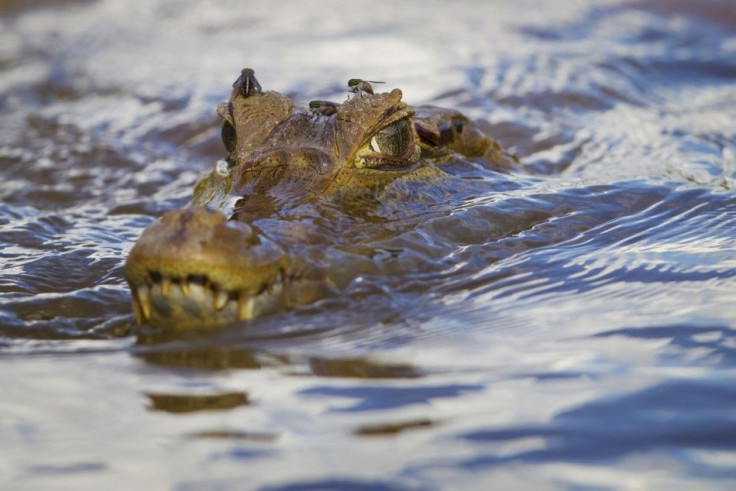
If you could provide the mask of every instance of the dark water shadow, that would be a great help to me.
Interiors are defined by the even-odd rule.
[[[485,386],[472,384],[462,384],[424,385],[402,387],[390,386],[354,386],[342,387],[317,385],[299,392],[301,396],[313,398],[339,398],[350,401],[350,405],[330,408],[329,412],[352,412],[392,410],[416,404],[430,404],[433,399],[455,398],[471,392],[475,392],[483,390]]]
[[[669,345],[678,348],[675,353],[662,355],[665,361],[674,361],[681,357],[685,357],[693,350],[708,350],[706,357],[710,366],[717,367],[731,367],[736,366],[736,330],[727,326],[709,325],[700,326],[685,324],[679,325],[667,325],[644,327],[635,327],[611,330],[599,333],[594,336],[598,338],[621,337],[652,340],[657,339],[669,339]]]
[[[274,486],[266,486],[260,489],[266,491],[295,491],[299,490],[316,491],[348,491],[352,490],[363,491],[397,491],[401,490],[416,489],[413,487],[407,487],[379,480],[335,479],[304,482]]]
[[[484,468],[516,462],[533,463],[565,462],[610,464],[628,455],[657,451],[667,453],[676,453],[686,449],[736,450],[736,417],[732,409],[736,396],[736,390],[729,382],[678,380],[669,380],[655,386],[622,396],[593,401],[557,415],[545,426],[510,427],[498,430],[482,430],[463,434],[461,438],[478,445],[481,453],[483,444],[540,437],[544,442],[543,448],[519,452],[508,456],[484,455],[465,460],[461,465],[468,469]],[[710,477],[736,478],[736,469],[708,468],[707,473]],[[699,464],[691,462],[692,472],[706,471],[698,468]]]

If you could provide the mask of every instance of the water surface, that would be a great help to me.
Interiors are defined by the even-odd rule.
[[[267,3],[99,0],[71,2],[0,2],[0,369],[4,374],[0,399],[0,479],[3,489],[69,488],[290,489],[309,487],[333,489],[511,489],[732,489],[736,481],[736,7],[728,0],[683,1],[418,2],[359,4],[343,1]],[[518,172],[486,180],[486,192],[449,204],[451,208],[387,243],[374,264],[397,274],[357,277],[339,298],[215,331],[171,335],[135,328],[122,269],[128,251],[147,223],[187,202],[195,180],[224,155],[214,109],[244,66],[255,67],[261,85],[307,100],[344,98],[347,78],[385,79],[387,88],[401,87],[406,101],[460,108],[523,161]],[[413,270],[411,257],[395,260],[404,239],[432,247],[434,268]]]

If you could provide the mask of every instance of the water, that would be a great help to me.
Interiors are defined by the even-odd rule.
[[[358,4],[351,2],[224,3],[104,0],[91,2],[0,2],[0,241],[2,245],[0,279],[0,479],[3,489],[166,488],[488,489],[732,489],[736,482],[736,8],[731,1],[402,2]],[[122,273],[125,256],[144,227],[165,211],[185,205],[197,177],[223,156],[214,110],[243,66],[254,66],[262,85],[306,100],[344,98],[344,82],[353,76],[385,81],[403,90],[407,101],[455,107],[476,119],[524,162],[522,170],[493,185],[494,192],[460,202],[447,217],[422,223],[411,237],[428,241],[443,253],[432,271],[412,271],[410,262],[397,264],[398,276],[359,278],[339,298],[214,332],[167,335],[135,329]]]

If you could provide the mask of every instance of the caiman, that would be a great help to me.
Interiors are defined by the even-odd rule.
[[[364,275],[392,273],[382,269],[378,243],[408,232],[431,217],[451,213],[448,203],[471,199],[478,190],[478,171],[503,174],[518,162],[459,111],[428,106],[411,107],[403,102],[401,89],[376,94],[368,81],[350,79],[351,96],[342,104],[312,100],[307,110],[297,110],[291,98],[274,91],[263,91],[251,69],[244,69],[235,84],[228,102],[219,104],[216,111],[223,120],[221,136],[228,155],[197,183],[190,206],[168,213],[146,228],[131,251],[124,269],[131,291],[137,323],[170,328],[204,327],[235,322],[313,302],[327,296],[340,294],[341,288]],[[389,250],[393,266],[411,242],[410,238]],[[421,261],[413,260],[406,267],[422,267]]]

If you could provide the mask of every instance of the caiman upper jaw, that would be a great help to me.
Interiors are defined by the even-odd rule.
[[[250,318],[281,303],[284,284],[293,280],[289,260],[280,247],[255,235],[247,224],[227,220],[223,214],[202,208],[184,208],[167,214],[147,228],[131,252],[125,267],[125,276],[131,288],[137,321],[177,327],[201,326],[219,324]]]

